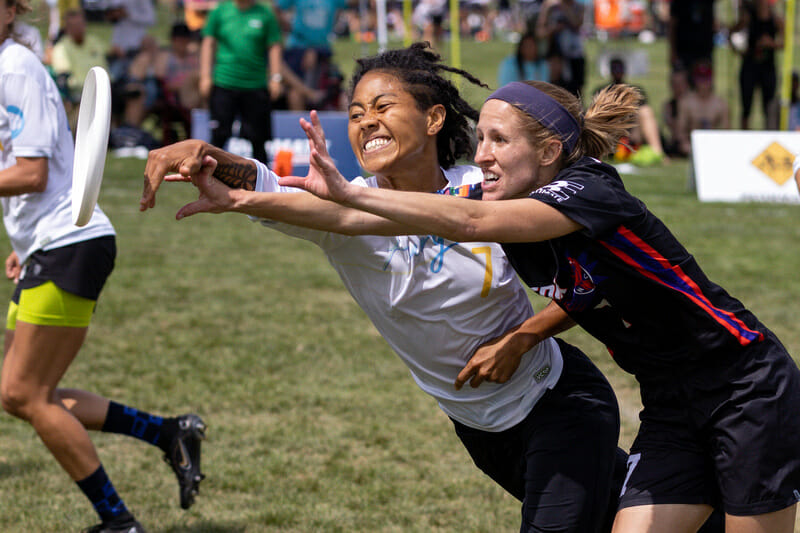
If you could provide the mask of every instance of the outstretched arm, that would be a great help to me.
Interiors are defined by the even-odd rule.
[[[187,140],[154,150],[149,153],[144,172],[144,186],[140,204],[141,211],[154,207],[156,192],[167,175],[177,173],[187,178],[199,172],[206,156],[212,157],[216,162],[214,176],[230,187],[254,191],[257,177],[257,168],[254,162],[243,157],[237,156],[200,140]]]
[[[148,186],[148,175],[155,180],[157,186],[163,178],[169,181],[191,181],[199,190],[199,199],[180,208],[175,217],[179,219],[199,213],[237,212],[307,228],[351,235],[387,235],[424,234],[423,229],[397,223],[384,218],[318,198],[305,192],[254,192],[258,174],[257,164],[198,141],[191,141],[151,152],[145,174],[145,193]],[[335,167],[326,147],[324,132],[316,112],[311,111],[311,122],[303,121],[310,148],[318,154],[317,159],[311,161],[308,176],[312,178],[321,172],[320,163],[329,172],[344,180]],[[213,155],[218,155],[225,158],[224,164],[219,164]],[[170,171],[179,171],[178,175],[165,175]],[[143,210],[147,207],[143,196]]]
[[[408,225],[422,229],[424,233],[430,233],[455,241],[533,242],[551,239],[579,230],[581,226],[557,210],[541,202],[525,198],[499,201],[466,201],[460,198],[434,194],[359,187],[348,182],[338,173],[330,160],[325,161],[315,148],[310,150],[310,158],[321,170],[306,177],[286,177],[279,180],[280,185],[302,188],[321,198],[359,209]],[[300,120],[304,129],[310,127],[309,123]]]
[[[468,381],[472,387],[477,387],[484,381],[503,383],[509,380],[519,366],[522,356],[536,345],[546,339],[573,327],[576,323],[554,302],[550,302],[542,311],[500,336],[479,347],[457,377],[454,385],[458,391]]]
[[[185,205],[175,214],[178,220],[200,213],[212,213],[235,212],[312,229],[351,235],[396,235],[421,233],[418,229],[404,226],[384,218],[318,198],[306,192],[255,192],[238,188],[232,188],[217,179],[217,163],[211,156],[205,156],[200,169],[189,177],[175,176],[167,176],[166,181],[190,181],[197,187],[199,195],[198,200]]]

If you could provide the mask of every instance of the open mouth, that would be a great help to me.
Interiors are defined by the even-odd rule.
[[[363,152],[366,153],[372,152],[380,149],[387,145],[391,142],[390,138],[386,137],[379,137],[368,140],[363,146]]]
[[[483,181],[487,183],[491,183],[495,182],[499,180],[499,176],[498,175],[494,173],[489,171],[485,171],[483,175]]]

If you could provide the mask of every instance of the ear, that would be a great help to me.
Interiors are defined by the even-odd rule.
[[[557,139],[553,138],[547,141],[542,153],[540,163],[543,166],[549,166],[558,162],[562,154],[563,148],[562,142]]]
[[[428,109],[427,116],[427,124],[426,131],[428,135],[433,136],[438,134],[443,127],[446,116],[446,108],[441,104],[437,104]]]

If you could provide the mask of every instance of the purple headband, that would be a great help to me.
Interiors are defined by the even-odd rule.
[[[566,149],[567,154],[571,153],[577,142],[580,135],[580,127],[574,116],[567,111],[560,103],[545,93],[526,83],[520,82],[511,82],[493,92],[486,100],[495,99],[504,101],[519,108],[543,125],[547,129],[556,134],[560,137]]]

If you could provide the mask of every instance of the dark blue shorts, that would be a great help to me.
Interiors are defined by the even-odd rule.
[[[478,467],[511,494],[523,502],[521,531],[551,531],[585,533],[610,531],[616,509],[617,499],[624,475],[626,454],[617,448],[620,425],[618,406],[612,388],[599,370],[579,349],[558,340],[564,360],[562,375],[554,388],[546,392],[523,421],[510,429],[495,433],[474,429],[454,421],[456,432]]]
[[[765,340],[728,357],[718,357],[686,369],[684,373],[654,380],[641,381],[643,406],[640,431],[631,449],[628,472],[620,503],[620,508],[651,504],[710,504],[731,515],[752,516],[781,510],[800,500],[800,370],[784,348],[771,332],[767,332]]]

